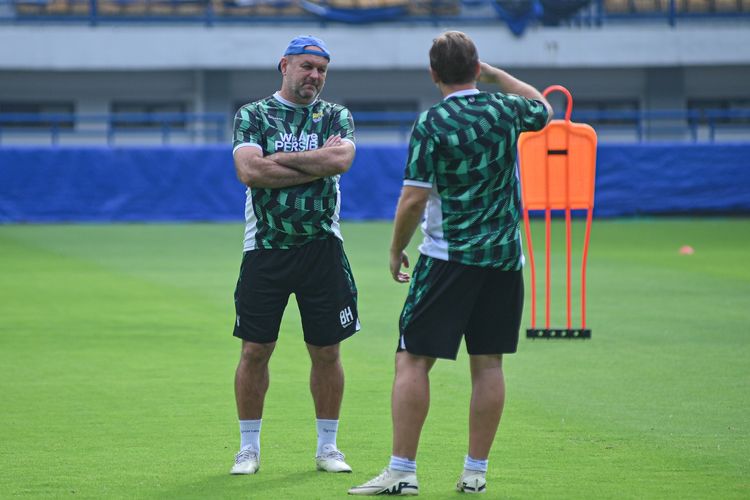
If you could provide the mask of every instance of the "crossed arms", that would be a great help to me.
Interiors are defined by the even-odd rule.
[[[345,173],[350,167],[354,157],[355,149],[352,143],[341,139],[340,135],[335,135],[328,138],[321,148],[307,151],[287,153],[279,152],[264,157],[262,151],[255,147],[244,147],[236,150],[234,154],[234,160],[237,177],[241,182],[249,187],[260,188],[279,188],[308,183],[320,178]]]

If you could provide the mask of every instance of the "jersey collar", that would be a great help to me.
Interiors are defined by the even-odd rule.
[[[481,92],[477,89],[476,88],[472,89],[460,90],[445,96],[444,100],[455,97],[460,97],[479,94],[477,93]]]
[[[309,104],[305,105],[299,104],[294,103],[283,98],[278,91],[273,94],[273,96],[276,100],[285,105],[294,108],[305,108],[310,107],[316,104],[320,100],[316,97],[314,101]]]

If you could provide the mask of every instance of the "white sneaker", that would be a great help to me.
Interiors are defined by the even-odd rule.
[[[485,473],[477,471],[464,470],[456,485],[456,490],[465,493],[486,493],[486,482]]]
[[[361,485],[349,489],[348,493],[352,495],[367,495],[371,496],[378,495],[418,495],[418,481],[415,473],[392,470],[387,467],[380,475]]]
[[[316,457],[316,462],[317,470],[321,471],[337,473],[342,472],[347,473],[351,473],[352,471],[351,467],[344,461],[345,457],[343,453],[338,450],[333,444],[327,444],[322,447],[321,454]]]
[[[253,447],[248,447],[241,450],[235,457],[235,462],[229,474],[255,474],[259,469],[259,453]]]

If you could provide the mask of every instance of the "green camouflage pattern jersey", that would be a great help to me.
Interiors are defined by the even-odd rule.
[[[331,234],[342,240],[339,228],[340,194],[339,189],[339,175],[319,179],[310,183],[278,189],[249,187],[246,192],[246,203],[245,210],[246,224],[244,250],[263,249],[286,249],[300,246],[312,240],[325,238]],[[329,136],[340,134],[341,138],[354,143],[354,125],[350,112],[343,106],[320,100],[306,106],[293,104],[284,99],[277,93],[267,98],[242,106],[235,115],[233,138],[234,152],[243,147],[255,147],[260,149],[265,156],[278,152],[294,152],[312,150],[321,147]]]
[[[419,248],[420,253],[434,258],[469,265],[518,271],[524,264],[519,227],[520,213],[520,189],[516,171],[517,138],[521,132],[539,130],[547,124],[548,113],[543,103],[516,95],[480,92],[475,89],[452,94],[420,115],[412,131],[403,184],[431,189],[422,226],[424,239]]]

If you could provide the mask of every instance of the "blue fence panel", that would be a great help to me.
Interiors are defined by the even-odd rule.
[[[236,179],[229,146],[151,147],[150,148],[64,147],[43,148],[17,147],[0,148],[0,223],[80,221],[121,222],[128,221],[209,221],[240,220],[244,214],[244,188]],[[598,152],[595,215],[599,217],[669,214],[750,214],[750,143],[737,144],[675,144],[599,145]],[[352,220],[392,219],[400,190],[407,146],[376,146],[360,145],[352,169],[341,178],[342,218]]]
[[[619,145],[600,145],[598,149],[595,203],[595,216],[619,216],[673,214],[750,213],[750,143],[720,145],[704,144],[640,144],[631,146]]]
[[[357,149],[355,160],[349,172],[342,176],[340,182],[342,198],[342,218],[357,220],[392,219],[395,213],[395,205],[400,193],[407,154],[407,146],[371,146],[359,145]]]
[[[116,221],[235,220],[243,214],[244,190],[234,177],[231,150],[225,147],[85,148],[52,148],[0,147],[0,222]]]

